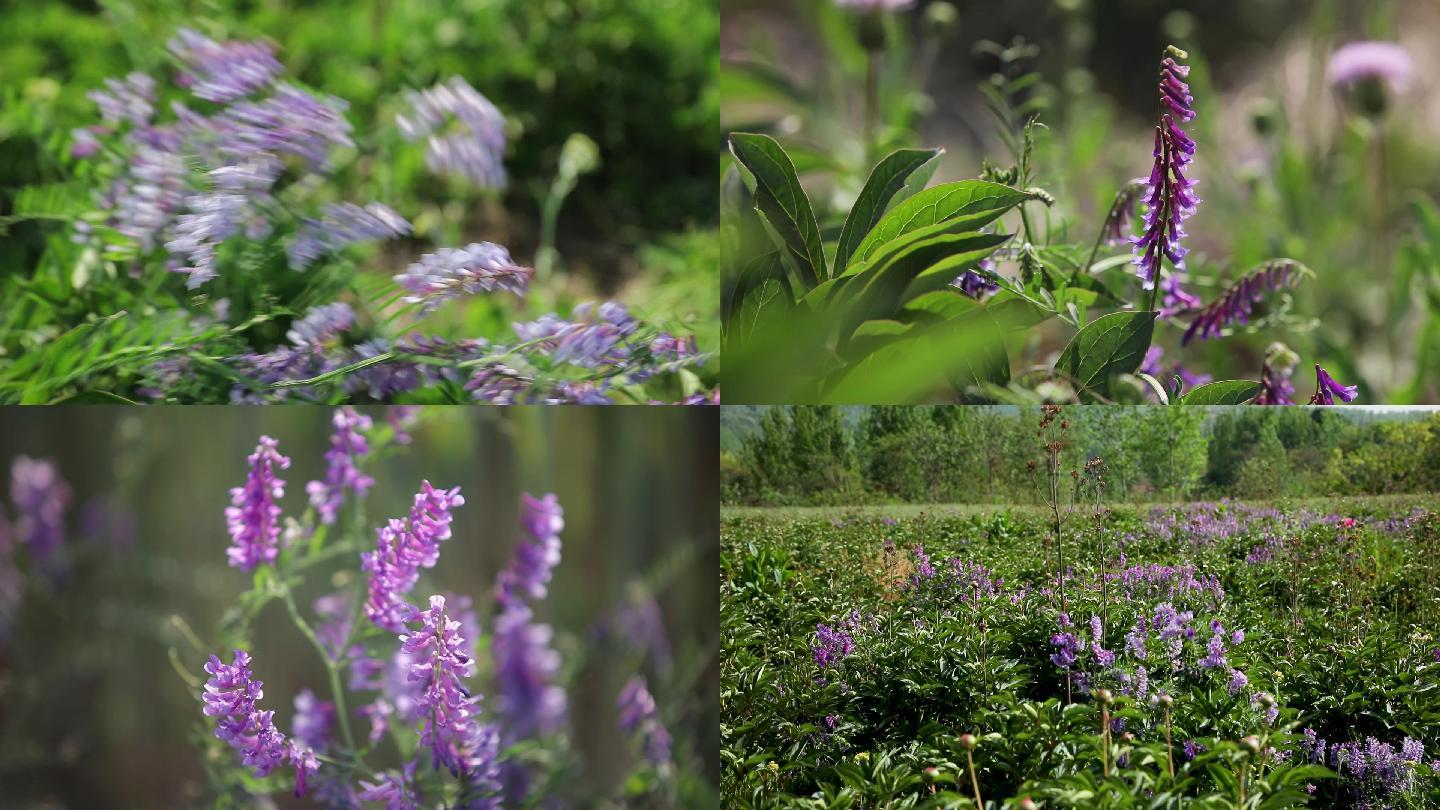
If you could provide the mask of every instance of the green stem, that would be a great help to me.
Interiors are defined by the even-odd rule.
[[[335,662],[322,644],[313,630],[300,614],[288,584],[283,578],[279,578],[281,595],[293,622],[314,647],[325,665],[343,736],[347,746],[353,752],[357,750],[349,721],[349,715]],[[357,767],[365,767],[357,755],[352,757]]]

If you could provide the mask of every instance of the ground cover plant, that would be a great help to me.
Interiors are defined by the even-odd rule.
[[[703,44],[704,25],[687,34],[672,24],[682,3],[598,4],[580,25],[562,10],[542,19],[517,2],[484,10],[373,6],[368,17],[346,4],[309,13],[366,24],[349,42],[290,33],[289,23],[238,4],[194,16],[176,5],[107,3],[101,18],[130,39],[83,43],[63,30],[70,21],[97,39],[92,19],[54,3],[5,12],[5,28],[59,41],[60,53],[43,55],[7,38],[0,59],[16,64],[0,132],[11,154],[30,157],[4,169],[0,259],[0,401],[339,402],[346,401],[611,403],[714,401],[712,301],[692,294],[703,282],[710,215],[696,201],[685,145],[653,146],[644,162],[633,157],[648,137],[616,138],[634,123],[606,103],[551,108],[555,75],[529,67],[530,93],[520,92],[527,74],[501,61],[469,62],[444,55],[444,44],[469,43],[471,27],[509,28],[517,57],[564,28],[580,40],[648,23],[625,49],[572,42],[571,55],[606,64],[591,80],[625,84],[612,72],[642,51],[674,49],[673,74],[645,72],[632,88],[641,96],[657,90],[679,113],[649,135],[685,140],[687,115],[704,117],[704,67],[682,54]],[[312,66],[334,54],[368,79],[358,82]],[[69,69],[89,83],[57,84]],[[252,31],[269,29],[292,47]],[[102,56],[73,53],[98,44]]]
[[[346,406],[329,413],[303,408],[270,423],[275,435],[236,421],[202,419],[223,443],[245,431],[253,445],[200,477],[229,479],[230,486],[204,497],[199,531],[183,531],[187,546],[204,546],[214,560],[179,569],[161,551],[169,517],[144,508],[135,489],[94,497],[99,479],[50,457],[15,456],[0,524],[0,780],[12,807],[141,805],[366,807],[701,806],[714,803],[713,727],[714,594],[675,600],[676,584],[713,577],[715,551],[683,537],[596,543],[605,523],[630,524],[628,515],[587,516],[590,488],[567,486],[578,521],[559,495],[518,493],[499,476],[513,447],[445,459],[437,439],[464,446],[466,409],[425,412],[405,405],[366,413]],[[554,421],[571,447],[586,443],[584,423]],[[491,416],[496,430],[529,432],[523,421]],[[329,428],[310,435],[292,428],[324,415]],[[96,667],[119,670],[112,685],[96,686]],[[79,635],[101,635],[85,653],[72,650]],[[685,501],[695,496],[680,476],[671,494]],[[165,452],[163,464],[186,466],[184,453]],[[145,464],[138,442],[125,464]],[[705,517],[685,522],[703,533]]]
[[[1440,499],[1433,495],[1126,504],[1102,458],[1067,464],[1068,414],[1058,409],[1032,415],[1029,470],[1040,505],[802,510],[753,509],[722,515],[722,791],[726,805],[749,807],[1440,807],[1440,637],[1440,569],[1433,563],[1440,539]]]
[[[1281,43],[1302,40],[1306,55],[1303,92],[1286,68],[1242,52],[1220,33],[1231,13],[1220,9],[1211,23],[1179,11],[1163,19],[1168,41],[1150,47],[1161,12],[1109,3],[1017,3],[998,14],[965,3],[796,1],[777,14],[734,0],[723,84],[728,153],[722,155],[723,344],[734,402],[1188,402],[1194,404],[1425,401],[1436,395],[1435,314],[1436,158],[1411,110],[1432,103],[1415,85],[1412,53],[1396,41],[1358,41],[1361,18],[1371,31],[1399,29],[1377,4],[1356,4],[1355,13],[1313,3],[1309,28],[1266,32]],[[1096,30],[1134,25],[1125,75],[1097,75],[1090,62]],[[972,62],[989,71],[976,92],[956,87]],[[1221,84],[1218,68],[1229,67],[1228,84],[1247,86],[1245,100]],[[1248,83],[1239,76],[1243,59],[1262,62]],[[1253,110],[1253,129],[1237,125]]]

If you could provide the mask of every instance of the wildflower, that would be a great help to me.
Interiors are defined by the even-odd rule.
[[[1295,285],[1303,276],[1299,265],[1289,260],[1278,260],[1270,262],[1230,287],[1216,300],[1204,308],[1191,324],[1182,338],[1182,346],[1187,345],[1195,336],[1204,341],[1219,335],[1224,327],[1235,324],[1248,324],[1255,304],[1263,302],[1267,293]]]
[[[547,625],[533,622],[530,608],[522,604],[503,609],[494,619],[494,634],[491,643],[497,689],[497,712],[503,718],[507,744],[516,740],[553,733],[561,728],[566,713],[567,703],[565,691],[554,683],[560,664],[560,656],[550,645],[554,631]]]
[[[1317,363],[1315,366],[1317,378],[1317,384],[1316,391],[1310,401],[1310,405],[1334,405],[1334,399],[1337,395],[1342,401],[1349,402],[1356,398],[1358,386],[1343,386],[1338,383]]]
[[[190,71],[182,77],[182,84],[186,85],[196,97],[213,102],[225,103],[253,93],[270,85],[282,72],[282,67],[274,57],[274,49],[269,43],[232,41],[218,43],[188,28],[181,28],[167,44],[168,48]]]
[[[554,494],[548,494],[538,499],[522,493],[521,512],[521,525],[526,536],[518,544],[509,565],[500,574],[497,581],[500,601],[508,605],[518,604],[523,593],[534,599],[545,598],[553,569],[560,561],[561,549],[559,534],[564,527],[563,510]]]
[[[155,111],[155,80],[146,74],[132,72],[123,79],[108,78],[104,80],[106,91],[92,90],[85,95],[100,108],[102,118],[107,124],[116,125],[127,122],[139,126],[148,125]]]
[[[292,725],[293,738],[310,749],[321,752],[327,750],[336,722],[336,708],[332,701],[319,701],[311,689],[306,688],[296,695],[294,702],[295,713]]]
[[[478,695],[472,694],[463,682],[473,675],[473,661],[463,650],[465,642],[458,632],[461,625],[446,614],[444,596],[430,596],[429,609],[415,617],[422,625],[402,637],[401,650],[415,658],[409,678],[418,683],[421,690],[418,709],[423,718],[420,745],[430,752],[432,767],[438,769],[443,765],[463,781],[487,796],[498,792],[498,735],[492,727],[481,725],[477,716]]]
[[[290,762],[297,770],[295,794],[305,796],[307,777],[319,767],[311,752],[286,739],[273,725],[273,711],[258,710],[256,702],[263,697],[262,682],[253,679],[249,666],[251,658],[246,651],[236,649],[231,665],[226,665],[217,656],[211,655],[204,670],[211,675],[205,686],[203,714],[217,718],[216,737],[224,741],[241,754],[243,763],[252,768],[255,777],[264,777],[283,764]]]
[[[290,267],[296,271],[304,270],[322,255],[335,252],[348,245],[397,238],[411,233],[411,223],[389,207],[375,201],[363,207],[348,202],[326,204],[321,218],[305,218],[301,228],[286,247]]]
[[[1204,746],[1192,740],[1187,740],[1182,747],[1186,760],[1193,760],[1197,755],[1205,750]]]
[[[1232,671],[1228,686],[1229,695],[1234,696],[1243,688],[1247,685],[1248,679],[1243,672],[1237,669]]]
[[[403,633],[405,623],[411,621],[416,609],[403,599],[417,582],[420,567],[433,567],[438,559],[440,544],[451,536],[451,510],[465,503],[457,488],[439,491],[424,480],[421,492],[416,495],[407,521],[393,519],[377,531],[377,546],[375,551],[362,554],[362,568],[369,576],[368,596],[364,608],[367,618],[381,628]]]
[[[419,406],[409,405],[398,405],[386,408],[386,419],[393,431],[393,441],[400,445],[408,445],[411,441],[411,437],[408,431],[418,419],[420,411]]]
[[[1226,666],[1224,639],[1223,630],[1216,629],[1213,633],[1211,640],[1207,643],[1207,655],[1198,662],[1198,666],[1202,669],[1220,668]]]
[[[65,543],[64,515],[72,500],[72,490],[60,476],[54,463],[48,460],[37,460],[21,455],[11,465],[11,497],[16,513],[12,528],[14,540],[26,546],[34,559],[42,563]]]
[[[853,650],[853,641],[850,635],[841,630],[836,629],[824,624],[817,624],[816,636],[818,643],[812,647],[812,655],[817,665],[823,669],[830,667],[841,659],[850,655]]]
[[[950,286],[956,289],[971,298],[980,299],[1000,289],[999,284],[994,281],[990,274],[996,273],[994,261],[988,258],[979,262],[979,270],[968,270],[953,280]]]
[[[432,311],[447,300],[483,292],[508,291],[520,297],[525,295],[533,270],[515,264],[505,247],[489,242],[480,242],[462,249],[442,248],[410,265],[404,273],[394,277],[395,281],[414,294],[404,299],[410,303],[422,304],[426,312]]]
[[[343,505],[345,490],[350,489],[357,498],[363,498],[375,480],[359,471],[358,461],[370,451],[363,431],[371,429],[371,418],[357,412],[351,406],[344,406],[335,410],[332,420],[335,431],[331,438],[331,446],[325,455],[327,467],[325,481],[309,481],[307,488],[311,505],[317,508],[322,524],[333,525],[336,521],[339,509]]]
[[[1128,182],[1120,189],[1107,214],[1102,233],[1102,239],[1107,246],[1131,241],[1130,226],[1135,204],[1141,192],[1148,188],[1148,178],[1140,177]]]
[[[1271,345],[1267,351],[1260,375],[1261,390],[1253,401],[1256,405],[1291,405],[1294,389],[1291,379],[1293,369],[1298,360],[1294,353],[1282,344],[1276,343]]]
[[[286,336],[291,343],[300,346],[319,346],[333,339],[350,328],[354,321],[354,313],[350,305],[343,302],[335,302],[330,304],[322,305],[310,309],[304,317],[294,322]]]
[[[397,115],[397,123],[403,136],[411,142],[427,137],[426,163],[432,172],[467,178],[481,188],[504,188],[508,181],[503,162],[506,140],[503,115],[488,99],[459,77],[452,77],[449,81],[420,92],[408,92],[405,99],[410,106],[410,115]]]
[[[248,571],[263,563],[273,562],[278,554],[281,509],[276,502],[284,495],[284,481],[275,476],[276,468],[283,470],[289,467],[290,459],[278,453],[278,441],[267,436],[262,436],[255,452],[248,457],[250,468],[245,485],[231,489],[232,505],[224,511],[232,543],[227,551],[230,565]]]
[[[1060,647],[1057,651],[1051,655],[1051,661],[1058,667],[1067,669],[1075,664],[1078,653],[1083,647],[1075,636],[1067,631],[1052,636],[1051,641],[1052,646]]]
[[[279,83],[271,96],[259,101],[243,100],[233,104],[215,118],[215,125],[229,137],[227,147],[241,154],[263,152],[279,156],[287,154],[298,157],[309,170],[328,171],[330,152],[337,147],[352,147],[351,126],[344,116],[348,103],[333,96],[319,97],[288,83]]]
[[[361,792],[357,795],[360,800],[385,802],[385,810],[421,810],[421,805],[412,789],[415,778],[416,763],[412,761],[406,764],[401,772],[389,771],[380,774],[380,780],[377,784],[360,780]]]
[[[1177,124],[1193,120],[1194,113],[1190,106],[1193,100],[1184,79],[1189,73],[1189,67],[1179,64],[1168,54],[1160,64],[1159,99],[1163,110],[1155,132],[1154,163],[1149,180],[1144,235],[1134,238],[1135,264],[1145,290],[1153,289],[1159,275],[1162,256],[1170,259],[1177,271],[1184,270],[1186,250],[1179,242],[1184,235],[1183,220],[1190,216],[1199,200],[1192,195],[1192,182],[1184,175],[1184,169],[1192,160],[1195,153],[1195,143]],[[1168,53],[1184,59],[1187,54],[1172,47]]]
[[[1346,86],[1366,82],[1382,82],[1394,93],[1404,92],[1412,83],[1414,72],[1413,62],[1407,50],[1396,42],[1362,41],[1349,43],[1340,47],[1332,54],[1327,69],[1327,78],[1333,86]]]
[[[627,682],[618,696],[619,716],[619,726],[622,731],[640,736],[642,753],[648,761],[657,766],[665,764],[670,759],[670,735],[659,721],[655,702],[648,690],[643,676],[635,675]]]

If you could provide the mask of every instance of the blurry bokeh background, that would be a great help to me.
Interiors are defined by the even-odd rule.
[[[863,138],[867,55],[858,35],[864,14],[833,0],[721,0],[722,130],[772,133],[792,156],[822,218],[849,207],[878,156],[903,145],[946,148],[933,183],[976,177],[985,157],[1002,167],[1013,163],[981,85],[1000,74],[1017,122],[1034,113],[1043,125],[1034,158],[1038,184],[1058,198],[1046,222],[1053,237],[1090,248],[1119,186],[1149,173],[1155,120],[1157,63],[1170,43],[1188,50],[1197,119],[1185,127],[1199,144],[1191,172],[1203,201],[1188,223],[1192,290],[1208,303],[1241,273],[1272,257],[1289,256],[1312,267],[1319,277],[1299,287],[1288,315],[1262,333],[1194,344],[1181,352],[1176,340],[1164,339],[1165,361],[1221,378],[1256,378],[1269,345],[1278,340],[1360,386],[1364,403],[1440,403],[1440,150],[1434,135],[1440,124],[1440,56],[1432,45],[1440,33],[1440,4],[1432,0],[919,0],[883,18],[887,45],[880,73],[876,148]],[[1326,71],[1337,47],[1365,39],[1399,43],[1411,59],[1409,82],[1374,105],[1329,82]],[[1070,332],[1058,328],[1040,339],[1057,352]],[[850,6],[906,5],[855,0]]]
[[[171,647],[182,666],[199,675],[203,657],[194,654],[171,617],[182,617],[206,645],[213,642],[221,616],[252,577],[226,565],[228,489],[243,483],[258,435],[271,435],[292,459],[283,506],[290,516],[303,511],[305,481],[323,477],[331,410],[296,406],[284,408],[10,408],[0,414],[0,462],[7,473],[18,455],[52,459],[74,491],[56,584],[32,574],[22,584],[19,605],[0,621],[0,806],[84,808],[210,806],[192,737],[212,731],[195,696],[171,666]],[[515,544],[519,492],[555,492],[564,509],[563,556],[546,599],[536,604],[537,620],[555,626],[563,682],[569,682],[570,721],[582,768],[569,790],[594,802],[620,794],[636,752],[616,730],[616,694],[630,674],[644,672],[674,741],[681,807],[712,804],[718,775],[717,571],[718,563],[718,409],[684,408],[427,408],[407,450],[380,459],[367,505],[370,522],[405,514],[421,480],[461,488],[467,503],[455,511],[454,534],[419,587],[473,595],[486,623],[490,586]],[[326,698],[324,669],[279,602],[272,602],[254,627],[254,666],[281,729],[289,729],[292,696],[307,685]],[[295,596],[302,607],[347,581],[326,566],[313,570]],[[664,630],[650,638],[624,619],[654,599]],[[361,409],[382,421],[384,409]],[[0,576],[0,591],[16,584]]]

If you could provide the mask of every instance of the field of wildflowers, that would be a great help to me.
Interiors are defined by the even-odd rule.
[[[564,410],[573,417],[400,406],[368,410],[279,408],[253,420],[190,408],[181,414],[115,409],[23,414],[29,434],[0,434],[10,485],[0,515],[0,782],[4,807],[277,806],[347,808],[696,807],[715,803],[715,519],[711,489],[694,471],[713,468],[714,409],[644,409],[645,420],[602,417],[612,409]],[[604,450],[597,476],[553,455]],[[639,487],[667,498],[673,510],[625,507]],[[86,444],[106,435],[115,444],[104,465],[75,463],[96,455]],[[666,442],[664,455],[613,446],[641,436]],[[167,490],[161,499],[136,483],[140,476]],[[208,434],[209,449],[188,441]]]
[[[1422,4],[1299,2],[1210,4],[1204,11],[1102,0],[1026,0],[1002,4],[946,0],[722,0],[722,202],[723,340],[729,401],[753,403],[1061,402],[1241,404],[1433,402],[1440,398],[1440,284],[1434,252],[1440,241],[1440,154],[1429,135],[1436,103],[1426,43],[1440,27],[1435,10]]]
[[[263,4],[207,3],[199,14],[180,3],[115,1],[91,10],[60,2],[18,4],[1,10],[0,215],[0,403],[119,402],[703,403],[715,401],[716,318],[710,262],[714,230],[713,181],[702,159],[714,126],[710,92],[716,11],[702,0],[558,4],[543,11],[526,2],[438,4],[324,3],[291,12]]]
[[[1036,505],[785,510],[749,508],[721,515],[722,686],[721,691],[722,802],[733,807],[943,807],[1031,808],[1174,807],[1440,807],[1440,570],[1440,499],[1433,495],[1128,504],[1103,458],[1067,463],[1067,414],[1057,408],[1038,414],[1027,439]]]

